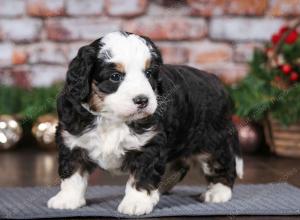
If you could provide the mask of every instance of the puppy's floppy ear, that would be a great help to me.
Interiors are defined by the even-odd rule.
[[[151,54],[156,63],[161,64],[163,64],[163,61],[160,50],[157,47],[151,39],[145,36],[141,36],[145,41],[148,47],[150,48]]]
[[[97,48],[92,44],[90,45],[84,46],[80,48],[77,55],[71,62],[68,69],[65,87],[65,91],[67,92],[69,97],[78,104],[86,99],[90,92],[90,86],[91,74],[93,70],[94,64],[97,58]]]

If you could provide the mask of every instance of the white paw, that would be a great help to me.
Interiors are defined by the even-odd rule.
[[[76,209],[85,205],[86,203],[85,199],[77,195],[71,194],[73,193],[68,193],[60,191],[59,193],[50,199],[49,200],[47,204],[48,208],[59,209],[68,209],[72,210]]]
[[[204,201],[206,202],[219,203],[226,202],[230,200],[232,196],[232,192],[231,188],[227,186],[220,183],[218,183],[216,184],[210,185],[208,189],[204,194]]]
[[[137,191],[136,189],[129,187],[127,187],[125,196],[121,202],[118,207],[118,211],[121,213],[131,215],[141,215],[148,214],[153,210],[154,206],[158,203],[159,199],[159,194],[157,190],[150,192],[150,196],[146,191],[142,190],[143,191]]]
[[[148,214],[153,210],[154,204],[149,200],[137,200],[133,198],[128,198],[126,195],[118,207],[118,211],[121,213],[129,215],[141,215]]]

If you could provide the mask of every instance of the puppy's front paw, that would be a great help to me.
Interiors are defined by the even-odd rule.
[[[149,200],[139,200],[132,198],[128,198],[126,195],[118,207],[118,211],[121,213],[131,215],[141,215],[148,214],[153,210],[154,204]]]
[[[86,203],[85,199],[77,195],[74,195],[74,194],[61,191],[59,193],[50,199],[49,200],[47,204],[48,208],[59,209],[68,209],[72,210],[76,209],[85,205]]]
[[[219,183],[209,186],[208,190],[204,193],[203,198],[204,202],[220,203],[229,201],[230,200],[232,196],[232,192],[230,187],[227,186],[220,183]]]
[[[121,213],[131,215],[141,215],[148,214],[153,210],[154,206],[158,203],[159,199],[159,194],[157,190],[150,193],[150,195],[145,191],[138,191],[134,189],[130,189],[132,190],[128,190],[125,196],[118,207],[118,211]]]

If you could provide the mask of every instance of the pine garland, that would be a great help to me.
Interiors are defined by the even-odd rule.
[[[31,122],[35,121],[37,117],[49,113],[56,113],[56,98],[58,94],[62,87],[61,85],[54,85],[50,87],[46,88],[37,88],[27,89],[11,86],[0,85],[0,114],[4,114],[15,115],[21,118],[22,121]]]

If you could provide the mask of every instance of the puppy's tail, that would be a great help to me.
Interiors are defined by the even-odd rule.
[[[237,130],[234,124],[232,123],[229,130],[229,134],[231,147],[235,155],[236,173],[239,178],[242,179],[244,174],[244,163],[242,157],[240,148],[239,144],[239,140]]]
[[[237,176],[241,179],[243,178],[244,170],[244,166],[243,159],[241,157],[237,156],[235,158],[236,166],[236,170]]]

